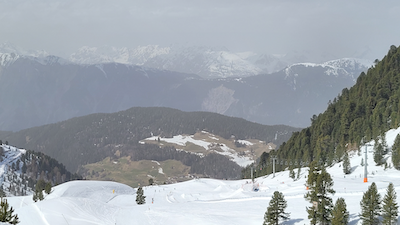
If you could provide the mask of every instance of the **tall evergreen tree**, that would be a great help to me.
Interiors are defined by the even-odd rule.
[[[6,195],[3,189],[3,187],[1,184],[0,189],[0,196],[1,198],[6,197]]]
[[[264,216],[264,221],[263,225],[278,225],[280,220],[285,220],[289,219],[289,213],[286,213],[285,210],[287,206],[287,203],[285,199],[284,200],[284,195],[280,192],[279,191],[275,191],[270,202],[269,201],[269,206]]]
[[[290,169],[289,176],[291,178],[294,180],[296,176],[296,175],[293,169]]]
[[[389,150],[386,139],[385,134],[381,135],[381,143],[383,147],[383,153],[384,155],[388,153]]]
[[[375,225],[379,224],[379,218],[381,211],[381,205],[380,195],[377,190],[376,184],[373,182],[368,189],[364,194],[361,203],[360,201],[361,210],[361,214],[359,215],[363,225]]]
[[[298,167],[297,175],[296,179],[298,180],[300,178],[301,170],[301,166]]]
[[[383,143],[381,143],[377,141],[374,143],[376,143],[374,147],[374,161],[378,166],[382,164],[383,154],[384,156],[384,148],[382,144]]]
[[[334,194],[336,192],[332,189],[333,185],[333,181],[330,175],[324,167],[318,166],[315,160],[310,166],[308,178],[306,185],[309,187],[309,191],[304,197],[314,206],[307,207],[308,217],[310,220],[310,224],[330,224],[333,205],[331,196],[329,197],[330,194]]]
[[[47,182],[45,186],[45,190],[44,188],[46,194],[50,194],[51,190],[52,187],[51,182]]]
[[[394,167],[398,170],[400,170],[400,135],[399,133],[396,137],[395,141],[392,147],[392,162]]]
[[[144,196],[144,192],[142,188],[143,187],[139,187],[137,190],[136,195],[137,193],[136,200],[137,204],[142,205],[140,204],[145,204],[145,200],[146,196]]]
[[[397,197],[392,183],[391,182],[388,186],[386,194],[384,197],[383,202],[382,213],[382,217],[383,219],[382,224],[387,225],[397,224],[398,210],[398,206],[396,201]]]
[[[351,166],[348,153],[347,150],[344,155],[342,166],[343,166],[343,172],[346,174],[350,174],[351,172]]]
[[[0,207],[0,222],[7,222],[11,224],[17,224],[20,222],[17,214],[14,214],[14,210],[13,207],[10,208],[8,203],[6,199],[1,198]]]
[[[347,211],[347,207],[344,198],[338,198],[333,209],[332,214],[332,225],[347,225],[349,220],[349,212]]]

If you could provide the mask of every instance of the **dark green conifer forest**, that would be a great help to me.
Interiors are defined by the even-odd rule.
[[[277,157],[276,172],[286,168],[290,168],[304,166],[313,161],[322,162],[325,166],[329,166],[336,162],[342,161],[346,151],[353,150],[358,150],[360,144],[371,140],[381,135],[388,130],[399,126],[400,122],[400,49],[395,46],[391,46],[387,54],[381,61],[376,60],[374,65],[365,73],[360,74],[355,85],[349,89],[345,88],[338,96],[328,103],[328,106],[325,112],[318,115],[314,115],[311,119],[311,126],[293,134],[289,140],[285,142],[275,151],[261,157],[258,161],[257,165],[251,165],[256,167],[258,172],[256,175],[259,176],[272,173],[272,156]],[[250,172],[249,167],[242,171],[243,178]]]

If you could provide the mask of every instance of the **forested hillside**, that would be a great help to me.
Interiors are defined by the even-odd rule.
[[[375,60],[375,66],[369,69],[367,73],[361,73],[355,85],[349,89],[345,88],[338,97],[329,102],[328,107],[325,112],[317,116],[315,115],[311,118],[312,124],[311,126],[293,134],[289,140],[281,145],[279,149],[269,154],[263,154],[258,163],[259,171],[259,175],[270,173],[272,169],[271,163],[272,157],[277,157],[277,171],[286,168],[294,168],[312,161],[324,162],[326,165],[330,165],[334,162],[341,161],[346,150],[357,149],[361,143],[377,138],[389,129],[398,127],[400,123],[400,110],[399,106],[400,94],[400,49],[395,46],[391,46],[389,52],[381,61]],[[249,173],[249,167],[244,172],[243,176]]]
[[[84,165],[101,161],[106,157],[117,158],[125,156],[130,156],[132,160],[163,160],[172,159],[180,161],[186,165],[192,167],[193,172],[219,178],[234,178],[239,176],[241,168],[227,158],[214,153],[204,158],[189,153],[176,151],[175,148],[167,147],[160,148],[156,145],[149,144],[141,145],[139,141],[152,136],[170,137],[181,134],[193,134],[199,131],[207,131],[227,139],[258,139],[267,143],[272,142],[278,145],[289,138],[292,132],[300,129],[281,125],[277,126],[267,126],[254,123],[238,118],[229,117],[214,113],[204,112],[185,112],[168,108],[143,108],[137,107],[116,113],[108,114],[94,114],[44,126],[31,128],[14,133],[5,132],[1,138],[18,146],[43,152],[61,161],[69,169],[76,172]]]
[[[0,139],[0,179],[2,182],[0,186],[0,196],[3,197],[4,195],[11,196],[27,195],[32,194],[38,181],[42,181],[48,183],[53,186],[69,181],[79,179],[83,178],[75,173],[71,173],[66,169],[64,165],[60,163],[56,160],[42,153],[29,150],[19,149],[9,145],[7,140],[5,145]]]

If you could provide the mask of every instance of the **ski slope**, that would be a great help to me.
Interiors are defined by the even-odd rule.
[[[143,187],[146,198],[146,205],[137,205],[135,201],[137,190],[119,183],[100,181],[74,181],[62,184],[53,188],[52,192],[43,201],[34,203],[31,196],[8,198],[9,203],[16,209],[22,225],[54,224],[61,225],[108,225],[139,224],[143,225],[172,224],[176,225],[183,224],[199,225],[208,224],[241,224],[258,225],[262,224],[264,214],[274,191],[282,191],[288,204],[287,211],[291,213],[290,218],[285,224],[308,224],[306,209],[310,204],[304,199],[304,195],[307,191],[305,185],[305,177],[308,172],[308,168],[302,168],[299,180],[293,181],[289,176],[289,171],[277,173],[275,177],[271,175],[254,180],[259,187],[259,192],[252,191],[253,185],[250,180],[238,180],[232,181],[209,179],[197,179],[185,182],[167,185]],[[382,198],[385,194],[389,181],[393,183],[398,194],[398,203],[400,194],[400,171],[390,168],[377,167],[373,161],[372,147],[367,147],[368,153],[368,183],[363,183],[363,176],[364,168],[360,164],[364,154],[359,155],[354,151],[350,159],[353,172],[349,175],[344,175],[340,163],[327,169],[333,178],[336,193],[333,197],[334,203],[338,197],[344,197],[350,214],[350,225],[361,224],[359,217],[362,196],[372,182],[376,183]],[[400,129],[389,131],[386,136],[388,147],[392,145],[396,136],[400,130]],[[390,163],[390,155],[386,156]]]

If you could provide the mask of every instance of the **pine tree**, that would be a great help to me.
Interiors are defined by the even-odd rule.
[[[296,176],[294,170],[292,169],[290,169],[289,176],[291,178],[294,180]]]
[[[331,220],[331,216],[333,205],[332,198],[327,195],[336,193],[332,188],[333,186],[333,181],[330,175],[324,167],[318,166],[316,162],[310,163],[310,168],[307,182],[306,184],[309,188],[309,192],[304,196],[313,206],[307,208],[308,218],[311,219],[310,224],[329,224]]]
[[[390,183],[387,189],[386,195],[385,195],[383,200],[382,215],[383,219],[382,224],[387,225],[397,224],[398,210],[398,206],[396,201],[397,197],[392,183]]]
[[[351,172],[351,166],[348,153],[346,150],[344,157],[342,165],[343,167],[343,172],[346,174],[350,174]]]
[[[0,189],[0,195],[1,199],[2,197],[6,197],[6,195],[3,189],[3,187],[1,184]]]
[[[36,191],[35,191],[33,195],[33,201],[36,202],[38,201],[38,195]]]
[[[300,178],[301,170],[301,166],[298,167],[297,175],[296,179],[298,180]]]
[[[269,206],[264,216],[264,221],[263,225],[278,225],[280,220],[285,220],[289,219],[289,213],[286,213],[285,210],[287,206],[287,203],[282,193],[278,191],[275,191],[270,202],[269,201]]]
[[[146,196],[144,196],[144,193],[142,187],[139,187],[137,190],[136,195],[137,193],[136,200],[137,204],[142,205],[140,204],[145,204],[145,200]]]
[[[40,201],[42,201],[44,199],[43,192],[44,191],[39,191],[37,196]]]
[[[332,225],[347,225],[349,220],[349,212],[347,211],[347,207],[344,198],[338,198],[333,209],[332,214]]]
[[[45,188],[46,189],[44,189],[46,194],[50,194],[52,186],[50,181],[46,183]]]
[[[13,207],[9,208],[9,205],[6,199],[1,198],[0,207],[0,222],[7,222],[11,224],[17,224],[20,222],[17,214],[14,214],[14,210]]]
[[[383,147],[383,153],[384,155],[388,153],[389,150],[386,139],[384,134],[382,135],[381,136],[381,143]]]
[[[384,153],[384,148],[382,144],[377,141],[376,142],[374,142],[378,144],[375,144],[374,149],[374,160],[376,164],[377,166],[378,164],[378,166],[382,164],[382,161]]]
[[[400,170],[400,135],[399,133],[396,137],[395,141],[392,147],[392,162],[395,169]]]
[[[380,204],[381,202],[379,193],[377,192],[377,188],[375,183],[373,182],[366,192],[364,194],[361,203],[360,201],[361,210],[361,214],[359,215],[363,225],[374,225],[379,224],[379,221],[378,216],[380,216],[381,208]]]

